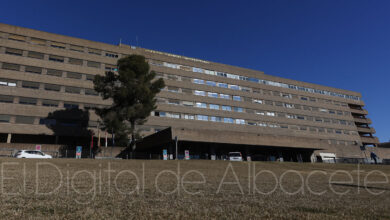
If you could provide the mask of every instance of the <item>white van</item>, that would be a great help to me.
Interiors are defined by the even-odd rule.
[[[229,152],[228,157],[230,161],[243,161],[242,155],[241,152]]]

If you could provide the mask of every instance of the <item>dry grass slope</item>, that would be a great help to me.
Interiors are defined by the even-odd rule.
[[[51,160],[1,159],[1,185],[0,218],[5,219],[152,219],[255,219],[263,218],[284,219],[300,219],[304,218],[315,219],[390,219],[390,183],[371,183],[364,187],[364,179],[371,181],[385,181],[390,175],[390,166],[331,164],[317,164],[242,162],[230,163],[226,161],[179,161],[101,160],[87,160],[55,159]],[[334,183],[329,183],[330,178]]]

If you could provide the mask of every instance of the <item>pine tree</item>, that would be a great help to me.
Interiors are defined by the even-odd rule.
[[[156,72],[150,71],[150,67],[144,56],[138,55],[131,55],[120,59],[117,61],[118,73],[110,72],[106,72],[105,76],[96,75],[93,82],[95,90],[101,95],[104,100],[111,99],[114,103],[108,107],[95,109],[102,120],[105,128],[110,133],[113,131],[118,144],[122,144],[126,143],[130,135],[132,145],[134,144],[138,134],[137,129],[137,125],[141,125],[145,123],[147,118],[156,107],[156,95],[165,85],[162,78],[155,80]]]

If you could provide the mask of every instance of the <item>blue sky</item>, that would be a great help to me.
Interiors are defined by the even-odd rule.
[[[381,142],[390,140],[390,104],[388,96],[390,61],[390,1],[360,0],[278,0],[256,1],[163,1],[82,1],[15,1],[4,2],[0,8],[0,22],[61,34],[114,44],[118,44],[120,37],[123,43],[233,65],[264,71],[267,74],[361,92],[374,127]]]

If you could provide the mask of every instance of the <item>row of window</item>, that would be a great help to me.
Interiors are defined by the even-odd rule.
[[[12,103],[16,104],[33,105],[38,105],[38,103],[41,103],[41,106],[52,107],[60,107],[62,106],[67,109],[78,108],[79,108],[81,104],[79,103],[64,101],[63,102],[58,100],[41,99],[26,97],[18,97],[18,101],[15,100],[16,97],[4,95],[0,95],[0,103]],[[92,104],[86,103],[83,104],[84,109],[93,109],[99,107],[101,107],[101,105]]]
[[[359,96],[354,96],[338,93],[328,91],[324,90],[315,89],[304,87],[288,84],[277,82],[255,78],[243,76],[222,72],[200,68],[187,66],[183,65],[170,63],[154,60],[149,60],[151,65],[168,67],[169,68],[177,69],[199,73],[210,75],[218,76],[233,79],[247,81],[261,84],[286,88],[302,91],[326,95],[339,97],[343,98],[356,100],[360,100]]]
[[[68,44],[60,42],[50,41],[43,39],[33,37],[29,37],[21,35],[11,34],[5,34],[7,33],[1,34],[0,32],[0,38],[7,38],[5,39],[21,42],[26,42],[34,45],[47,46],[59,49],[75,51],[76,52],[86,53],[94,55],[103,56],[111,58],[119,58],[119,54],[115,53],[116,52],[103,51],[99,49],[86,47],[78,45]],[[131,49],[136,49],[136,48],[132,46]]]
[[[299,99],[304,101],[317,102],[326,104],[330,104],[338,106],[348,107],[348,104],[346,103],[334,101],[327,99],[314,98],[314,97],[299,96],[295,94],[285,93],[277,91],[273,91],[269,90],[261,89],[250,88],[236,85],[219,82],[200,79],[192,78],[185,76],[181,76],[169,74],[165,74],[157,71],[157,77],[158,77],[170,80],[183,81],[191,82],[197,84],[201,84],[216,87],[226,88],[234,90],[238,90],[246,92],[252,92],[258,94],[268,95],[271,96],[271,95],[285,98],[290,99]]]
[[[93,61],[85,60],[84,64],[84,60],[75,58],[68,58],[67,63],[69,64],[83,66],[91,67],[96,68],[101,68],[101,63]],[[19,49],[11,48],[5,48],[5,53],[9,55],[19,56],[23,56],[23,50]],[[55,62],[64,63],[66,62],[66,57],[55,55],[48,54],[48,56],[47,60]],[[27,51],[27,57],[37,59],[45,59],[45,54],[43,53],[32,51]],[[114,65],[106,64],[104,65],[108,66],[112,66]]]
[[[304,120],[313,121],[321,123],[338,124],[345,125],[354,126],[354,122],[352,121],[343,120],[327,118],[320,117],[316,117],[305,115],[299,115],[282,112],[278,112],[259,110],[250,109],[246,109],[241,107],[225,105],[221,105],[208,103],[188,101],[182,101],[174,99],[157,98],[158,104],[165,104],[180,105],[190,107],[202,108],[216,110],[240,112],[245,112],[249,114],[254,114],[263,116],[276,117],[280,117],[284,118]]]
[[[354,131],[343,130],[330,128],[319,127],[301,126],[289,124],[280,124],[273,122],[256,121],[241,119],[236,119],[228,117],[211,116],[207,115],[191,114],[179,113],[160,111],[156,111],[152,113],[153,116],[179,119],[196,120],[203,121],[220,122],[233,124],[248,125],[260,126],[261,127],[280,128],[296,130],[308,131],[322,133],[324,132],[332,134],[358,135],[358,132]]]
[[[28,81],[20,81],[9,79],[4,79],[0,78],[0,86],[4,86],[17,87],[19,83],[21,88],[35,89],[39,90],[42,84],[42,88],[47,91],[52,91],[59,92],[64,91],[65,93],[78,94],[96,96],[98,96],[98,93],[93,89],[84,88],[68,86],[64,86],[55,84],[48,84],[36,82]]]

